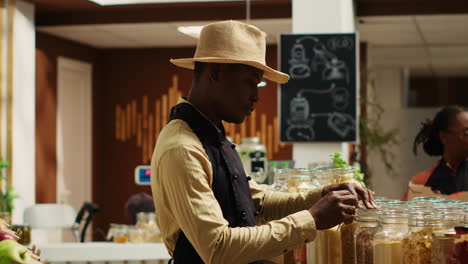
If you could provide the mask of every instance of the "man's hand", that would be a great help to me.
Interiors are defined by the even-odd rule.
[[[352,183],[347,182],[345,183],[334,184],[323,187],[322,192],[322,197],[324,197],[329,193],[335,191],[345,190],[349,191],[352,195],[354,195],[359,198],[357,199],[362,200],[362,201],[365,207],[369,209],[373,209],[377,208],[377,206],[374,202],[373,195],[373,191],[358,186]],[[360,208],[360,206],[357,207]]]
[[[309,210],[315,221],[316,229],[319,230],[328,229],[342,223],[342,222],[349,223],[353,221],[356,208],[358,205],[358,201],[357,196],[353,195],[350,191],[346,190],[340,190],[338,191],[330,191],[311,208]]]

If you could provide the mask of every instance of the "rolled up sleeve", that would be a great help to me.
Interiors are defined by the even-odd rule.
[[[302,210],[306,210],[312,207],[316,202],[322,198],[322,188],[318,188],[306,193],[287,193],[268,190],[263,186],[259,185],[253,181],[249,182],[254,203],[259,212],[258,218],[260,222],[275,220],[297,212]]]
[[[227,221],[223,218],[223,214],[211,188],[212,180],[210,173],[211,167],[207,156],[198,149],[191,146],[178,146],[167,151],[161,158],[155,168],[158,186],[152,186],[155,195],[160,195],[157,200],[164,201],[165,207],[170,209],[172,215],[171,220],[159,216],[159,221],[174,221],[170,223],[160,223],[164,225],[171,224],[179,226],[205,263],[246,263],[261,259],[272,258],[292,249],[297,248],[314,239],[315,235],[315,225],[312,217],[308,211],[298,211],[262,225],[251,227],[229,227]],[[267,197],[263,200],[270,200],[274,202],[274,198]],[[170,253],[175,249],[169,249]]]

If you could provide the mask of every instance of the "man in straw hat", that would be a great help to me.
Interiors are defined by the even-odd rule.
[[[226,139],[222,121],[239,124],[254,110],[254,106],[259,98],[257,85],[263,77],[278,83],[288,82],[289,76],[267,66],[265,62],[265,33],[253,26],[235,21],[225,21],[209,24],[202,29],[194,58],[170,60],[173,64],[194,70],[193,84],[189,96],[181,99],[171,112],[170,121],[160,133],[152,159],[151,170],[153,196],[155,201],[158,221],[164,242],[176,264],[221,263],[263,263],[261,259],[268,259],[282,254],[292,249],[300,247],[314,239],[317,230],[330,228],[340,223],[352,221],[360,197],[366,206],[373,209],[371,192],[350,184],[331,185],[305,194],[286,194],[263,189],[247,176],[233,144]],[[257,225],[256,219],[263,220],[267,224]]]

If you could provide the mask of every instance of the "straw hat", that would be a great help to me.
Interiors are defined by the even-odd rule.
[[[231,63],[235,63],[249,65],[264,71],[264,78],[279,83],[286,83],[289,79],[288,75],[273,69],[267,66],[265,61],[266,45],[266,33],[253,26],[236,21],[231,20],[209,24],[203,27],[200,36],[194,58],[173,59],[169,60],[175,65],[190,69],[194,69],[194,62]]]

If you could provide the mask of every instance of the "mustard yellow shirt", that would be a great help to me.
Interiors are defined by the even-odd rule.
[[[213,181],[212,167],[208,157],[199,139],[186,122],[179,120],[173,120],[163,128],[158,138],[151,162],[151,185],[157,212],[157,219],[164,242],[170,254],[173,254],[180,230],[182,230],[205,263],[243,264],[262,259],[268,259],[282,254],[292,249],[300,247],[314,239],[316,232],[315,224],[313,218],[307,209],[320,199],[322,190],[318,189],[305,194],[290,194],[267,190],[256,184],[253,180],[249,182],[255,207],[260,211],[256,222],[264,224],[253,227],[229,227],[211,188]],[[180,98],[179,102],[188,102]]]

